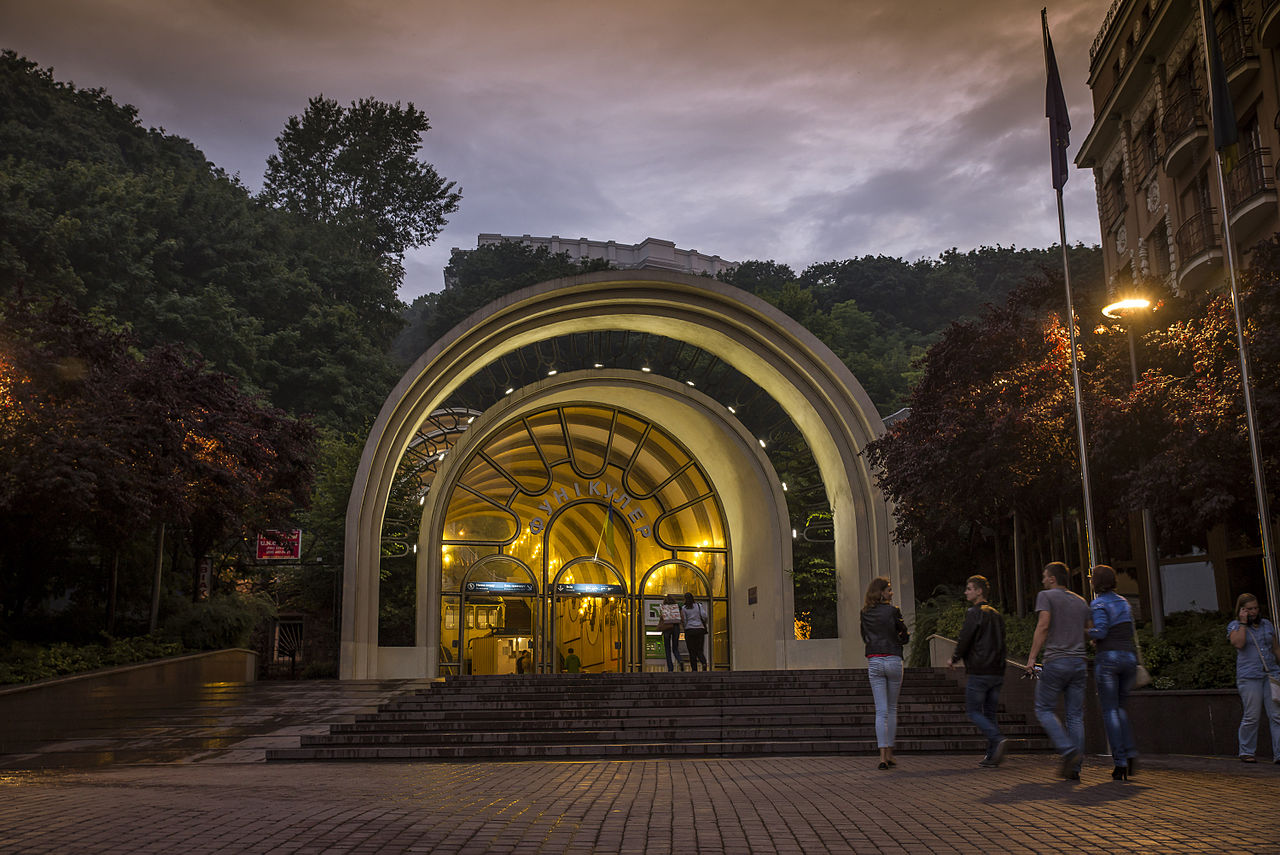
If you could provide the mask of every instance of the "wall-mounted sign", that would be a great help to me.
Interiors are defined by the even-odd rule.
[[[284,531],[280,530],[268,530],[258,534],[257,539],[256,556],[258,560],[299,560],[301,556],[301,530]]]
[[[469,593],[498,593],[515,595],[520,594],[531,595],[535,593],[535,584],[527,582],[485,581],[470,581],[465,584],[465,591]]]
[[[554,586],[556,595],[581,596],[620,595],[624,593],[623,586],[615,584],[585,583],[559,583]]]

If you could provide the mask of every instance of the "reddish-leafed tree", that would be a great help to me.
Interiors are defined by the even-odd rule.
[[[188,533],[191,556],[201,556],[224,538],[285,519],[306,503],[311,482],[312,428],[240,391],[228,376],[207,370],[200,358],[173,345],[139,352],[130,336],[84,317],[64,302],[40,306],[17,299],[0,307],[0,601],[6,615],[16,615],[39,598],[77,586],[75,553],[103,567],[125,545],[164,522]]]

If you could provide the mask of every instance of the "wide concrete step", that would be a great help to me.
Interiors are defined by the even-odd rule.
[[[878,751],[875,738],[866,739],[826,740],[801,739],[685,742],[665,741],[623,743],[525,744],[492,743],[479,745],[397,746],[343,746],[318,748],[276,749],[269,752],[268,761],[376,761],[433,760],[609,758],[698,757],[773,754],[784,755],[826,755],[837,754],[874,755]],[[985,740],[978,738],[898,738],[895,750],[897,754],[924,753],[959,753],[980,754],[985,748]],[[1016,740],[1015,751],[1048,751],[1047,739]]]
[[[833,740],[875,739],[874,726],[809,726],[766,728],[732,726],[728,727],[690,727],[648,728],[641,730],[578,728],[570,729],[511,731],[477,731],[334,734],[301,737],[303,747],[336,747],[346,745],[441,745],[507,743],[520,744],[549,744],[655,742],[755,741]],[[957,738],[958,728],[950,723],[916,727],[911,731],[913,738]],[[1035,737],[1040,731],[1028,726],[1016,725],[1004,728],[1006,737]],[[978,740],[978,745],[985,745],[985,740]]]
[[[426,730],[438,731],[604,728],[608,727],[634,729],[691,726],[722,726],[727,720],[741,726],[761,727],[826,726],[874,726],[874,711],[855,714],[846,712],[809,715],[776,716],[772,715],[726,716],[721,714],[693,715],[656,715],[627,710],[607,710],[580,717],[551,717],[528,711],[494,716],[486,711],[455,712],[446,716],[361,716],[355,722],[333,724],[330,730],[335,733],[410,732]],[[918,713],[900,711],[898,715],[899,728],[939,723],[959,726],[969,721],[962,711],[953,709],[944,712]],[[1025,717],[1013,714],[1001,714],[998,720],[1011,726],[1023,722]]]
[[[871,753],[875,751],[874,704],[865,669],[821,672],[726,672],[455,677],[386,701],[374,712],[331,726],[328,734],[301,737],[299,747],[268,751],[268,760],[545,758],[554,757],[717,756],[754,753]],[[963,688],[946,672],[936,669],[910,669],[902,686],[898,706],[897,751],[983,751],[986,743],[964,716]],[[1002,714],[1002,729],[1028,750],[1047,750],[1048,744],[1036,726],[1022,715]]]

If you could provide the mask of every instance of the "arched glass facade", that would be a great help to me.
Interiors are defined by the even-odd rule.
[[[610,672],[666,669],[656,609],[665,594],[690,592],[709,607],[712,627],[708,637],[708,657],[715,667],[729,668],[728,534],[720,501],[698,462],[660,426],[621,409],[584,403],[551,407],[515,418],[490,433],[464,464],[447,497],[441,539],[439,673],[511,673],[523,670],[559,672],[579,664],[584,672]]]

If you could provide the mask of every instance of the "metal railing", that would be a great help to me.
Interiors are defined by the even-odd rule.
[[[1275,180],[1270,171],[1270,150],[1266,147],[1258,147],[1240,156],[1234,169],[1224,176],[1228,212],[1233,211],[1256,196],[1275,188]]]
[[[1161,123],[1161,129],[1165,140],[1170,145],[1198,127],[1206,127],[1205,106],[1201,91],[1197,88],[1191,88],[1172,94]]]
[[[1253,44],[1253,27],[1252,20],[1247,17],[1240,17],[1228,24],[1219,31],[1219,38],[1223,64],[1226,69],[1230,69],[1254,54]]]
[[[1206,252],[1218,248],[1219,242],[1215,224],[1217,220],[1217,208],[1206,208],[1187,218],[1179,228],[1175,236],[1179,259],[1182,264]]]

